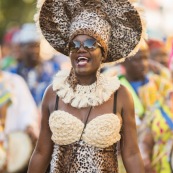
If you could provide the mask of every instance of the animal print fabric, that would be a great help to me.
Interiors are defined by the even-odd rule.
[[[127,0],[110,0],[108,1],[102,0],[46,0],[43,4],[38,10],[38,18],[35,18],[42,32],[47,41],[58,51],[66,55],[70,54],[69,53],[67,47],[71,34],[74,36],[75,35],[71,33],[72,29],[74,34],[79,34],[89,33],[100,42],[103,48],[108,49],[106,62],[117,61],[126,57],[132,53],[132,52],[136,53],[136,48],[141,40],[143,36],[143,32],[144,28],[140,16],[138,12],[131,3]],[[107,35],[103,34],[103,29],[104,27],[106,32],[109,31],[109,38],[106,42]],[[77,22],[75,24],[77,27],[75,32],[71,27],[73,22]],[[97,19],[97,24],[95,27],[95,22],[92,22]],[[83,15],[84,11],[87,12],[87,15]],[[88,28],[95,28],[95,30],[91,30]],[[93,18],[93,14],[97,16]],[[110,25],[112,27],[109,29]],[[91,12],[89,16],[89,12]],[[102,25],[106,25],[105,27]],[[106,43],[107,48],[105,46]]]
[[[54,146],[54,150],[52,156],[51,164],[49,173],[118,173],[117,149],[117,144],[115,144],[109,147],[103,149],[95,147],[92,146],[87,144],[83,141],[79,141],[69,145],[60,145],[62,146],[55,144]]]

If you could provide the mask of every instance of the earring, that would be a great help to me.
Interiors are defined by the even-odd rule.
[[[96,75],[97,81],[99,79],[101,71],[101,64],[96,73]]]
[[[67,81],[73,89],[75,91],[77,84],[79,83],[77,78],[75,74],[74,68],[72,67],[69,75]]]

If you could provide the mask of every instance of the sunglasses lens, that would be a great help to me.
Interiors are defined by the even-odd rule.
[[[89,39],[85,41],[84,41],[83,45],[85,49],[95,49],[96,47],[96,40],[94,39]]]
[[[69,43],[69,48],[70,52],[76,52],[81,48],[79,47],[83,46],[83,48],[89,51],[92,50],[96,49],[98,46],[98,45],[95,39],[89,39],[85,40],[82,44],[80,41],[77,41],[75,40]]]
[[[69,50],[73,52],[77,51],[80,47],[80,42],[78,41],[73,41],[71,42],[70,42],[69,46]]]

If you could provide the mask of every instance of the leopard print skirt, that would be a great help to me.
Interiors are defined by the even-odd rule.
[[[51,163],[49,173],[118,173],[117,149],[117,144],[115,144],[109,147],[103,149],[101,148],[97,148],[93,146],[89,145],[83,141],[79,141],[72,144],[68,145],[61,146],[56,144],[54,146],[54,151],[53,151]]]

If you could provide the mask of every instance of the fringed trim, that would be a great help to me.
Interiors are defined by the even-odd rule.
[[[124,62],[126,58],[122,58],[116,61],[115,60],[115,64],[118,64]]]
[[[143,8],[136,5],[135,3],[139,2],[137,1],[139,0],[129,0],[129,1],[134,7],[137,11],[140,17],[142,26],[142,31],[141,38],[139,42],[136,46],[130,53],[127,57],[123,58],[118,59],[120,60],[115,61],[115,64],[121,63],[125,61],[125,59],[135,55],[137,53],[141,46],[142,45],[146,42],[144,41],[148,39],[148,38],[146,30],[146,23],[144,14],[144,10]]]
[[[148,37],[146,31],[146,23],[144,15],[144,9],[141,7],[139,7],[133,3],[135,3],[139,0],[129,0],[129,1],[134,7],[137,11],[140,17],[142,26],[142,31],[141,38],[139,42],[133,50],[127,57],[129,57],[133,56],[137,53],[140,48],[142,44],[144,44],[145,41]]]
[[[67,81],[67,78],[69,74],[69,71],[66,71],[64,70],[57,73],[53,81],[53,90],[57,92],[57,94],[64,102],[65,103],[70,103],[72,107],[81,108],[91,106],[96,106],[100,105],[105,102],[108,101],[112,94],[118,89],[120,85],[120,81],[119,80],[116,76],[110,77],[104,76],[106,75],[100,74],[100,75],[96,82],[90,85],[84,86],[78,84],[76,87],[76,91],[75,91],[72,89]]]
[[[129,0],[130,3],[133,4],[138,2],[138,0]]]
[[[41,30],[40,26],[39,19],[41,8],[45,1],[46,0],[37,0],[37,11],[35,15],[34,16],[34,20],[36,24],[37,30],[38,33],[41,39],[45,39],[45,38],[42,33]]]

